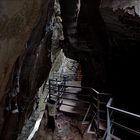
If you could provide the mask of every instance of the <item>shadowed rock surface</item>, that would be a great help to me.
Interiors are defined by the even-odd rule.
[[[109,92],[113,94],[116,106],[136,113],[140,113],[139,107],[139,82],[140,76],[139,72],[140,70],[139,66],[140,22],[140,4],[139,0],[64,0],[60,0],[62,21],[64,34],[64,40],[63,42],[63,35],[60,43],[57,39],[57,47],[56,47],[54,41],[54,49],[53,51],[59,53],[53,58],[57,59],[57,55],[59,55],[60,46],[67,57],[76,60],[80,63],[82,72],[82,78],[81,85],[95,88],[100,92]],[[21,131],[24,124],[28,119],[32,113],[34,104],[37,102],[37,92],[39,88],[48,77],[50,71],[61,65],[60,59],[65,57],[62,56],[52,65],[51,58],[52,50],[51,45],[52,33],[54,22],[52,17],[54,16],[54,0],[7,0],[1,0],[0,3],[0,139],[5,140],[16,140],[17,134]],[[60,31],[63,34],[62,29],[62,25]],[[56,48],[59,50],[55,50],[55,46]]]
[[[50,54],[49,50],[51,41],[51,31],[46,33],[46,27],[48,27],[50,23],[51,18],[53,11],[53,1],[47,0],[49,1],[40,0],[42,1],[19,1],[21,2],[15,1],[11,1],[8,0],[0,2],[1,7],[0,20],[0,40],[1,44],[0,51],[0,65],[1,63],[0,72],[0,88],[0,109],[1,107],[0,116],[0,130],[1,134],[0,139],[7,140],[7,139],[11,140],[16,138],[22,127],[25,121],[30,115],[33,109],[33,105],[35,101],[35,96],[39,87],[41,86],[43,82],[47,77],[49,73],[51,66]],[[16,105],[17,104],[19,111],[13,115],[11,112],[13,110],[5,111],[5,109],[9,105]],[[11,93],[13,93],[15,88],[19,83],[20,87],[20,90],[16,96],[12,97]],[[6,98],[7,102],[4,102]],[[16,62],[17,56],[18,60]],[[16,64],[14,66],[15,60]],[[17,77],[19,78],[17,81]]]
[[[136,109],[139,104],[138,100],[139,82],[136,82],[139,80],[140,76],[139,61],[140,57],[139,53],[140,35],[140,10],[139,12],[140,2],[137,0],[132,1],[128,2],[127,0],[117,1],[119,0],[103,0],[101,4],[100,10],[103,18],[105,22],[108,33],[110,44],[109,52],[108,55],[109,59],[108,64],[108,70],[110,82],[111,83],[110,87],[112,88],[111,91],[114,94],[116,101],[119,100],[119,104],[128,110],[132,110],[138,113],[140,113],[140,111]]]

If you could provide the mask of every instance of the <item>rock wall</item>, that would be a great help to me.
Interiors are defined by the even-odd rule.
[[[97,1],[90,0],[84,1],[86,0],[80,0],[82,1],[77,0],[75,1],[68,0],[64,1],[60,1],[62,14],[64,33],[65,40],[64,45],[64,51],[66,56],[71,58],[74,59],[78,60],[82,67],[82,73],[83,77],[82,84],[84,86],[92,86],[97,89],[101,91],[105,90],[106,88],[106,77],[105,66],[104,62],[106,59],[108,43],[106,34],[104,24],[99,11],[99,7],[100,1],[96,0]]]
[[[107,84],[107,77],[106,66],[108,47],[109,47],[108,40],[104,23],[100,14],[99,9],[100,1],[97,0],[95,1],[90,0],[84,1],[85,0],[81,1],[81,7],[78,20],[78,30],[79,42],[85,42],[85,44],[79,43],[79,49],[82,45],[83,46],[86,48],[88,48],[88,50],[84,51],[83,49],[82,53],[83,52],[80,56],[80,63],[82,66],[82,70],[83,76],[82,85],[86,86],[90,86],[95,88],[99,91],[107,91],[108,87],[107,89],[108,82]]]
[[[139,85],[138,81],[140,77],[139,70],[140,72],[139,65],[139,55],[140,33],[140,11],[139,13],[140,7],[140,1],[138,0],[102,0],[101,6],[100,9],[102,16],[105,22],[108,33],[108,35],[110,43],[109,53],[108,70],[111,86],[111,90],[115,97],[117,102],[119,99],[119,104],[130,110],[132,109],[138,113],[138,111],[136,108],[138,104],[139,106],[138,99],[138,95]]]
[[[75,53],[74,49],[78,47],[77,32],[77,22],[80,9],[80,0],[60,0],[61,9],[61,13],[63,21],[62,20],[64,35],[65,39],[64,40],[63,50],[64,50],[66,56],[70,58],[74,58],[75,60]]]
[[[138,0],[120,0],[122,1],[118,0],[119,1],[115,0],[105,0],[107,1],[103,0],[101,4],[101,8],[106,7],[110,8],[114,11],[118,9],[123,9],[124,11],[129,13],[130,14],[135,14],[132,12],[134,12],[138,15],[140,15],[140,1]]]
[[[49,49],[51,37],[51,33],[46,33],[45,29],[49,28],[52,12],[53,14],[53,2],[55,1],[49,0],[39,0],[41,1],[35,0],[23,0],[19,1],[15,0],[11,1],[12,0],[1,0],[0,3],[0,66],[0,125],[1,139],[5,140],[10,139],[15,139],[18,133],[17,128],[18,127],[22,128],[22,126],[32,110],[33,104],[29,106],[30,101],[34,99],[36,92],[43,82],[48,75],[51,65],[49,53]],[[9,96],[9,91],[15,86],[13,83],[15,79],[13,78],[20,70],[20,91],[18,96],[18,100],[19,104],[24,102],[24,109],[26,110],[21,113],[23,114],[15,114],[9,113],[4,114],[6,105],[5,99]],[[20,102],[23,98],[25,101]],[[20,116],[20,121],[18,120]],[[23,115],[22,118],[20,115]]]
[[[140,14],[139,10],[140,8],[140,4],[139,0],[102,0],[100,5],[100,0],[95,1],[91,0],[81,0],[80,12],[78,16],[78,21],[76,30],[72,34],[68,34],[68,28],[65,22],[67,22],[67,17],[74,17],[73,11],[77,16],[77,10],[73,8],[68,12],[68,9],[63,9],[66,11],[62,14],[64,29],[64,36],[68,38],[74,37],[77,43],[75,47],[65,45],[64,49],[68,56],[78,60],[82,67],[82,76],[83,74],[82,85],[85,86],[91,86],[102,92],[111,92],[117,100],[122,101],[121,105],[127,106],[128,102],[134,109],[138,104],[138,102],[134,104],[135,101],[137,101],[138,97],[137,91],[139,90],[139,83],[138,83],[140,75],[139,74],[139,55],[140,33]],[[76,7],[76,3],[73,3],[71,1],[67,0],[69,7],[73,7],[74,4]],[[75,33],[78,31],[78,38]],[[71,25],[74,23],[71,19]]]
[[[0,65],[1,63],[0,72],[0,101],[3,96],[6,84],[9,77],[9,75],[11,71],[11,69],[16,60],[18,56],[22,53],[26,46],[26,42],[27,42],[31,33],[31,32],[38,21],[39,16],[40,18],[41,13],[40,9],[42,5],[42,1],[36,1],[32,0],[28,1],[24,0],[20,1],[13,0],[15,1],[5,0],[1,0],[3,1],[0,1],[1,10],[0,11]]]

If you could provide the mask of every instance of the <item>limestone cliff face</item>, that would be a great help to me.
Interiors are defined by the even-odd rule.
[[[37,90],[48,75],[51,65],[49,57],[49,49],[51,37],[51,33],[46,33],[45,28],[50,25],[51,16],[53,12],[53,0],[19,0],[21,1],[15,0],[1,0],[0,3],[0,130],[2,139],[14,139],[17,135],[17,128],[20,124],[20,130],[24,123],[25,119],[30,113],[32,109],[33,104],[30,106],[28,105],[29,99],[27,103],[27,98],[33,100]],[[10,89],[15,85],[11,83],[16,79],[13,78],[20,68],[20,72],[21,77],[19,81],[20,83],[20,96],[18,96],[18,101],[20,106],[20,101],[24,100],[23,101],[25,105],[23,106],[25,110],[19,115],[13,115],[9,113],[4,116],[5,100],[9,94]],[[26,99],[26,103],[24,102]],[[25,107],[29,107],[28,109]],[[23,115],[23,117],[20,116]]]

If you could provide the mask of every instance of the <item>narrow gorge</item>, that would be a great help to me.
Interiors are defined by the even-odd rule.
[[[55,78],[55,74],[60,77],[63,75],[66,79],[70,74],[72,81],[78,81],[81,88],[80,94],[89,94],[88,87],[92,88],[99,93],[109,93],[114,100],[114,106],[131,112],[136,114],[140,114],[139,105],[139,83],[140,73],[139,64],[140,24],[140,0],[19,0],[1,0],[0,3],[0,140],[27,140],[32,132],[37,121],[41,117],[36,134],[32,138],[37,140],[42,132],[43,127],[46,122],[45,115],[45,107],[47,103],[46,99],[49,95],[49,79]],[[138,123],[134,121],[134,123],[138,131],[140,127]],[[77,83],[73,85],[70,82],[64,81],[71,84],[69,86],[77,86]],[[96,130],[96,139],[100,138],[98,133]],[[124,118],[119,115],[118,116],[120,121]],[[120,133],[115,133],[119,136],[122,135],[120,130]],[[68,86],[62,83],[62,87]],[[106,118],[107,114],[105,114],[102,118]],[[129,118],[126,122],[126,124],[130,122]],[[43,130],[45,136],[48,134]],[[77,137],[78,138],[73,140],[82,140]],[[121,139],[128,140],[126,137]],[[84,100],[79,97],[78,100]],[[87,117],[89,120],[91,114]],[[106,113],[107,109],[103,108]],[[46,138],[41,138],[43,139],[49,140]]]

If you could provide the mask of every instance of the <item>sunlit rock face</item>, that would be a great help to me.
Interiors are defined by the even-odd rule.
[[[33,99],[37,90],[41,85],[47,76],[49,72],[51,66],[51,62],[49,58],[49,49],[51,37],[51,33],[45,34],[45,30],[49,23],[51,19],[51,15],[53,11],[53,0],[19,0],[21,1],[15,0],[1,0],[0,3],[0,133],[1,131],[0,139],[6,140],[9,139],[15,139],[20,130],[17,130],[18,127],[22,127],[27,116],[29,116],[32,110],[33,105],[29,106],[27,100],[29,97],[31,102]],[[4,114],[5,107],[5,100],[8,95],[10,90],[14,85],[14,79],[15,73],[21,68],[20,88],[21,92],[19,97],[18,95],[18,102],[22,101],[22,98],[24,103],[25,112],[22,113],[23,116],[20,122],[17,114],[12,115],[12,113]],[[26,99],[26,104],[24,101]]]
[[[108,69],[110,81],[111,83],[111,91],[115,93],[116,99],[119,99],[119,102],[123,101],[121,102],[124,106],[126,102],[128,106],[125,108],[129,109],[133,108],[134,110],[132,111],[139,111],[135,108],[138,104],[139,106],[138,99],[139,83],[138,81],[140,77],[139,70],[140,72],[139,65],[139,58],[140,31],[140,1],[138,0],[102,0],[102,2],[100,8],[101,13],[106,25],[110,42],[109,57]]]

